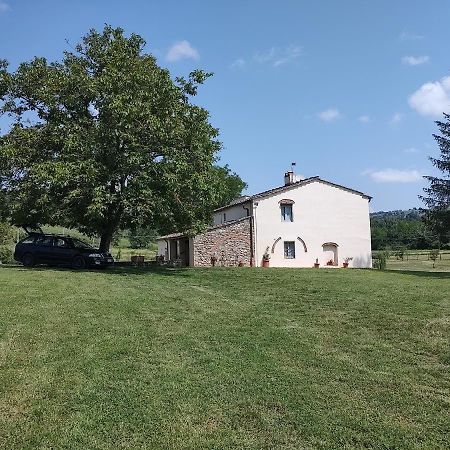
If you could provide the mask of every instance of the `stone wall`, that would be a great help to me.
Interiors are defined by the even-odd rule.
[[[245,266],[250,266],[251,257],[250,234],[251,221],[249,217],[244,218],[230,223],[217,226],[211,228],[204,233],[198,235],[193,238],[193,252],[194,266],[212,266],[211,259],[213,256],[217,258],[216,266],[237,266],[240,262]]]

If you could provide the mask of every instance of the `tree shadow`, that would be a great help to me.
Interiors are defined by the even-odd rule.
[[[450,272],[439,272],[412,270],[403,270],[388,269],[382,271],[385,272],[396,274],[400,273],[402,274],[421,277],[433,278],[446,279],[450,279]]]
[[[0,266],[1,267],[16,270],[19,272],[31,271],[29,272],[44,272],[52,270],[52,271],[76,273],[94,273],[123,276],[133,276],[155,274],[155,275],[184,277],[189,276],[190,268],[173,268],[157,266],[149,266],[145,267],[133,266],[123,266],[107,268],[96,268],[74,269],[69,266],[63,266],[39,265],[32,267],[26,267],[19,265],[5,265]]]

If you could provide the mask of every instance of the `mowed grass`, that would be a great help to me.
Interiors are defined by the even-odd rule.
[[[405,256],[403,260],[394,258],[396,257],[391,256],[387,261],[387,268],[393,270],[407,270],[416,271],[439,272],[450,272],[450,259],[448,253],[446,253],[443,260],[438,258],[435,262],[433,268],[433,261],[428,259],[427,258],[427,254],[420,255],[421,257],[416,259],[416,255],[407,259]]]
[[[360,270],[220,269],[170,269],[153,272],[127,269],[104,272],[74,272],[69,270],[0,268],[0,448],[11,449],[209,449],[395,448],[428,449],[448,448],[450,440],[450,281],[449,274]]]

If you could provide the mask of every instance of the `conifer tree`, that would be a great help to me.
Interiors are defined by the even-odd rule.
[[[438,170],[442,172],[442,177],[426,176],[425,178],[430,182],[430,186],[424,189],[425,195],[420,197],[429,209],[426,215],[427,222],[431,227],[439,236],[442,243],[449,242],[450,238],[450,114],[444,114],[444,121],[436,121],[440,134],[433,135],[437,142],[440,149],[440,157],[436,158],[430,157],[431,162]]]

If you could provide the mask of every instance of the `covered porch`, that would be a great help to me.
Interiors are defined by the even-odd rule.
[[[157,241],[158,245],[158,249],[157,258],[159,262],[181,267],[188,267],[193,265],[193,253],[192,251],[193,243],[192,239],[182,233],[175,233],[159,237]]]

